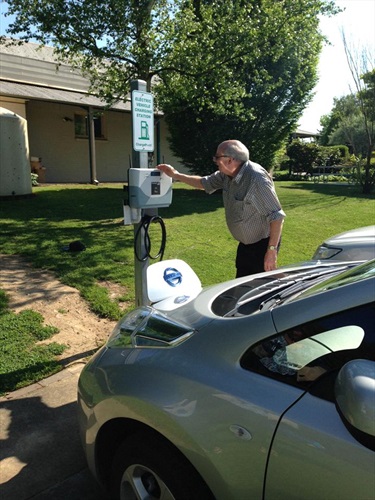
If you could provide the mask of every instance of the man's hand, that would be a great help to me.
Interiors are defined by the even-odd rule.
[[[176,175],[178,175],[179,172],[173,167],[171,165],[165,164],[160,164],[155,167],[157,168],[164,173],[173,179],[174,179]]]
[[[310,366],[306,366],[302,368],[297,372],[297,381],[300,382],[308,382],[316,380],[319,377],[327,371],[322,367],[318,366],[308,367]]]
[[[264,262],[264,270],[267,271],[271,271],[276,269],[277,267],[277,251],[268,249],[265,255]]]
[[[199,189],[203,189],[201,181],[202,177],[195,175],[191,175],[185,174],[180,172],[170,165],[166,164],[160,164],[155,167],[173,179],[178,181],[183,182],[195,188]]]

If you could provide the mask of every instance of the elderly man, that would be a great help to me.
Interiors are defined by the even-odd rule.
[[[249,151],[239,140],[227,140],[220,144],[213,159],[219,170],[205,177],[180,173],[170,165],[162,164],[157,167],[173,179],[203,190],[210,194],[219,189],[223,189],[223,197],[227,226],[232,235],[239,243],[237,250],[236,263],[237,272],[235,277],[240,277],[260,272],[274,270],[277,266],[277,256],[280,244],[283,221],[285,216],[274,188],[272,179],[266,170],[259,165],[249,160]]]

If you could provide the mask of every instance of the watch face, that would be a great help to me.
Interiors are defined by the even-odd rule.
[[[271,245],[267,248],[270,250],[275,250],[278,248],[276,247],[272,245]]]

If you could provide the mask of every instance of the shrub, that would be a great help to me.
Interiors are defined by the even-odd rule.
[[[288,167],[290,175],[293,171],[295,173],[306,172],[311,174],[314,166],[332,166],[342,164],[348,162],[350,157],[348,147],[344,145],[334,146],[320,146],[315,143],[305,143],[298,139],[296,139],[289,144],[286,151],[289,158],[288,160],[284,160],[280,167],[281,168]]]
[[[297,139],[291,142],[288,146],[286,151],[289,158],[289,173],[296,172],[311,172],[313,165],[316,161],[318,157],[318,148],[317,144],[313,143],[305,143]]]
[[[343,145],[337,146],[318,146],[318,152],[317,158],[315,162],[317,165],[328,166],[332,166],[342,164],[346,162],[349,158],[349,150],[347,146]]]

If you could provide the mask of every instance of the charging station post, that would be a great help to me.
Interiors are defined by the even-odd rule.
[[[146,82],[134,79],[131,83],[132,105],[132,133],[133,137],[132,160],[128,173],[128,204],[124,203],[124,225],[134,224],[134,246],[135,292],[136,306],[146,305],[150,303],[148,295],[147,272],[149,265],[149,258],[155,259],[163,257],[166,238],[166,234],[164,222],[158,215],[158,207],[166,207],[170,205],[172,200],[172,179],[156,168],[149,167],[148,154],[154,151],[154,122],[153,97],[151,93],[146,92]],[[152,222],[159,222],[162,232],[162,241],[158,255],[150,255],[151,245],[149,234],[149,228]]]
[[[151,110],[140,105],[140,109],[144,109],[148,112],[140,113],[137,109],[136,103],[145,104],[148,102],[136,101],[135,98],[142,99],[142,94],[146,94],[147,90],[146,82],[142,80],[133,80],[131,83],[132,105],[132,135],[133,139],[132,158],[132,168],[148,168],[148,153],[154,151],[153,138],[153,124],[154,118],[153,107]],[[148,305],[147,286],[147,268],[149,264],[148,258],[141,261],[135,255],[146,255],[144,244],[144,230],[140,221],[134,225],[134,237],[140,232],[140,237],[135,240],[135,254],[134,258],[135,272],[135,294],[136,306],[144,305]],[[152,209],[152,215],[157,215],[157,209]],[[148,130],[146,131],[145,123],[148,124]],[[148,137],[144,141],[142,137]],[[147,117],[136,115],[147,115]]]

